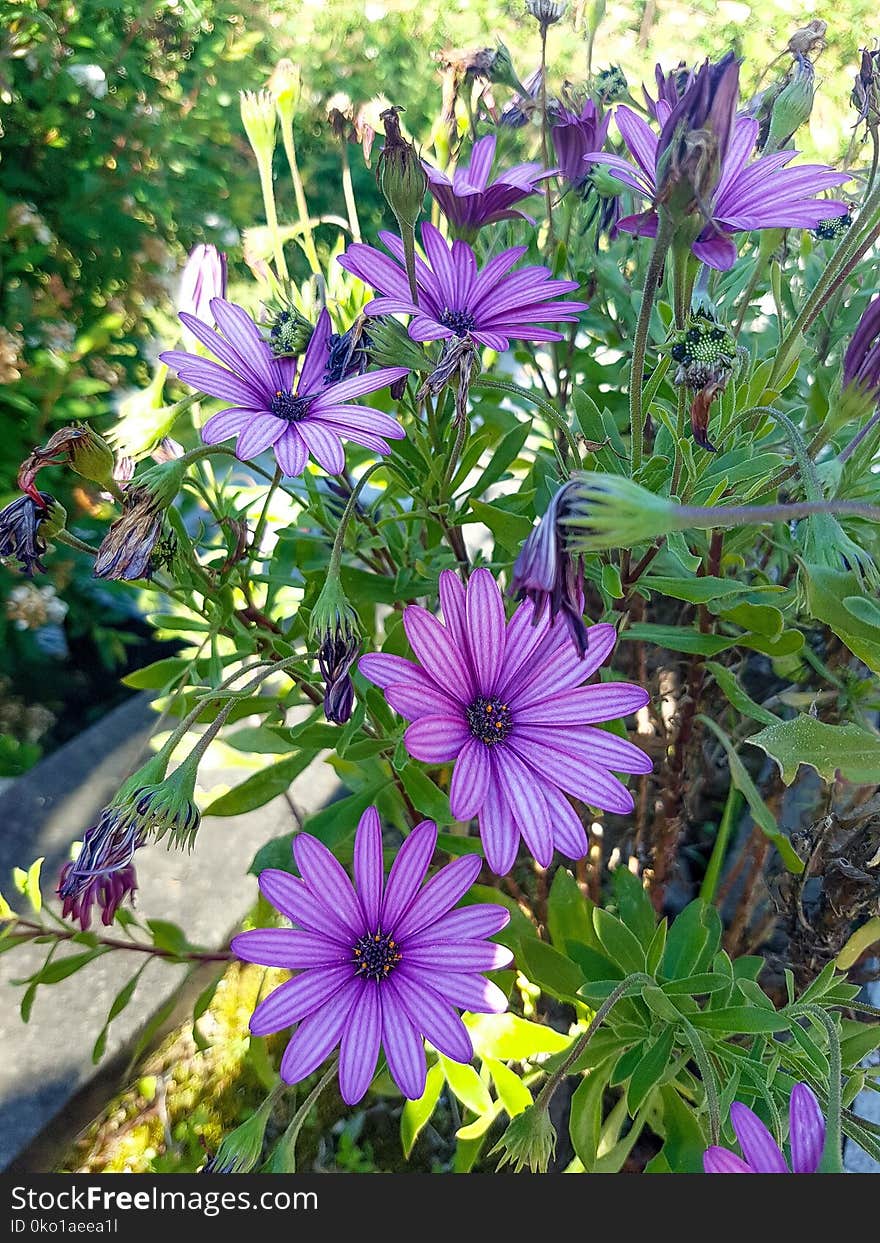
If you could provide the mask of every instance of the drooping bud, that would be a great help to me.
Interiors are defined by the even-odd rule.
[[[47,549],[47,541],[65,526],[66,514],[62,506],[48,493],[35,491],[36,499],[30,492],[20,496],[0,511],[0,561],[14,560],[28,577],[32,577],[35,571],[45,573],[46,569],[41,560]]]
[[[142,785],[131,792],[130,799],[131,814],[145,837],[159,841],[168,834],[170,846],[191,850],[200,825],[200,813],[195,803],[195,788],[197,776],[198,760],[191,755],[177,769],[162,780]]]
[[[815,91],[815,72],[812,62],[803,55],[798,55],[770,106],[765,140],[759,136],[758,148],[769,154],[785,147],[798,129],[808,121],[812,110]]]
[[[827,30],[827,23],[820,19],[813,19],[806,26],[795,31],[787,43],[787,50],[793,55],[809,55],[820,50],[826,46],[824,37]]]
[[[501,41],[497,39],[495,51],[487,70],[487,77],[491,83],[505,85],[516,91],[523,96],[528,96],[528,89],[520,80],[515,70],[509,50]]]
[[[514,565],[511,589],[518,599],[529,598],[534,604],[533,620],[536,624],[548,608],[551,622],[561,613],[569,630],[575,647],[581,657],[586,653],[588,642],[587,628],[584,621],[583,558],[572,556],[567,550],[564,522],[570,497],[576,486],[569,481],[556,492],[543,516],[525,541]]]
[[[527,1169],[535,1173],[545,1173],[555,1154],[557,1135],[547,1109],[532,1105],[512,1118],[501,1139],[492,1152],[502,1154],[497,1168],[501,1169],[507,1163],[512,1164],[515,1173]]]
[[[860,66],[855,79],[851,99],[852,104],[857,112],[856,126],[864,121],[868,132],[876,131],[880,125],[880,49],[872,51],[862,48]]]
[[[673,336],[670,353],[677,366],[673,379],[675,386],[685,386],[693,392],[691,415],[693,438],[704,450],[715,451],[708,435],[708,421],[712,402],[725,389],[737,362],[736,340],[729,329],[717,320],[711,310],[702,309],[689,319],[687,325]]]
[[[400,321],[390,317],[370,318],[369,335],[369,360],[379,367],[403,366],[416,373],[426,374],[430,372],[434,364],[420,344],[412,340],[405,327]]]
[[[310,622],[310,638],[318,643],[318,663],[325,684],[324,707],[326,719],[334,724],[344,724],[350,719],[354,705],[354,687],[351,676],[351,670],[360,649],[360,629],[358,617],[342,590],[338,575],[331,570],[312,611]]]
[[[385,142],[377,163],[377,179],[379,187],[401,227],[413,230],[421,212],[428,184],[427,176],[414,146],[403,137],[400,128],[399,116],[400,108],[392,106],[381,114],[385,132]]]
[[[276,118],[276,107],[273,95],[268,90],[240,92],[240,112],[243,125],[250,144],[258,161],[267,166],[271,164],[275,146]]]
[[[48,465],[65,464],[82,477],[106,487],[113,484],[115,464],[115,455],[106,441],[89,426],[84,424],[75,424],[60,429],[53,434],[45,445],[35,448],[22,465],[19,472],[19,483],[23,490],[28,491],[39,470]]]
[[[574,555],[614,548],[631,548],[638,544],[648,542],[677,529],[676,520],[679,507],[669,499],[651,492],[627,477],[596,472],[579,472],[573,476],[573,487],[567,499],[566,512],[561,521],[567,548]]]
[[[857,421],[862,425],[840,454],[842,462],[848,460],[877,424],[880,407],[880,297],[876,297],[867,307],[845,353],[839,393],[831,402],[824,429],[829,438],[850,422]]]
[[[136,825],[127,817],[122,809],[112,806],[103,810],[94,826],[87,830],[79,854],[62,868],[57,892],[63,903],[62,916],[76,920],[85,932],[90,927],[93,907],[97,904],[104,926],[112,924],[117,910],[126,897],[134,894],[138,884],[132,857],[146,840]]]

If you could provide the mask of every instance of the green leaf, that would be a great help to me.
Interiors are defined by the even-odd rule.
[[[876,784],[880,777],[880,737],[850,722],[838,726],[825,723],[802,713],[792,720],[779,721],[747,739],[750,744],[762,748],[777,764],[784,782],[788,786],[795,780],[800,763],[813,767],[824,780],[834,781],[838,772],[847,780],[857,784],[866,783]]]
[[[710,933],[707,923],[707,908],[703,902],[697,899],[686,906],[674,920],[669,930],[661,966],[661,973],[666,980],[674,980],[691,976],[707,945]]]
[[[533,1103],[531,1093],[519,1076],[502,1062],[496,1059],[485,1057],[482,1062],[492,1076],[498,1097],[508,1115],[513,1117],[522,1112]]]
[[[775,587],[757,587],[729,579],[711,576],[689,578],[677,578],[658,576],[649,576],[640,580],[640,585],[677,599],[694,603],[707,603],[761,590],[781,590]]]
[[[540,988],[561,1000],[571,1000],[577,997],[578,989],[585,983],[585,978],[579,966],[566,956],[546,943],[536,939],[522,941],[517,964],[529,980]]]
[[[471,499],[469,505],[473,518],[466,514],[463,522],[479,521],[489,528],[498,543],[504,548],[512,552],[517,550],[531,532],[532,520],[524,515],[511,513],[497,505],[491,505]]]
[[[17,980],[12,983],[19,984],[28,983],[36,985],[51,985],[59,982],[69,977],[86,966],[97,957],[101,956],[110,949],[106,946],[100,946],[83,952],[46,962],[36,974],[26,980]]]
[[[152,935],[155,947],[176,957],[182,957],[196,948],[190,943],[182,929],[172,922],[159,919],[149,919],[146,924]]]
[[[410,761],[400,771],[400,778],[414,807],[427,818],[434,821],[439,825],[451,825],[454,820],[451,814],[448,797],[414,762]]]
[[[483,1015],[466,1014],[464,1022],[470,1032],[476,1056],[483,1058],[489,1057],[501,1061],[531,1061],[541,1055],[560,1053],[571,1045],[572,1037],[547,1026],[529,1021],[511,1013]]]
[[[619,918],[634,935],[647,952],[656,933],[656,914],[640,879],[631,873],[627,867],[619,866],[612,875],[612,883],[617,904]]]
[[[13,872],[13,879],[19,892],[27,898],[34,912],[39,913],[42,908],[42,899],[40,885],[41,868],[45,857],[40,857],[34,861],[26,873],[21,869],[16,868]]]
[[[667,1070],[674,1043],[675,1035],[674,1029],[670,1026],[647,1047],[644,1054],[632,1074],[627,1091],[627,1109],[632,1116],[636,1113],[652,1088],[659,1083]]]
[[[634,641],[646,641],[668,650],[693,654],[714,655],[734,645],[738,640],[709,634],[705,634],[683,627],[645,623],[634,623],[626,628],[621,635],[622,639]]]
[[[707,1145],[707,1140],[693,1111],[683,1100],[673,1085],[664,1085],[660,1090],[660,1097],[663,1107],[662,1127],[665,1134],[665,1141],[662,1152],[673,1173],[703,1173],[703,1154]]]
[[[315,752],[303,751],[267,767],[254,774],[230,791],[214,800],[203,812],[203,816],[236,816],[263,806],[288,790],[293,781],[304,771],[315,757]]]
[[[418,1136],[434,1112],[445,1081],[443,1069],[439,1063],[428,1069],[425,1090],[419,1100],[407,1100],[402,1111],[400,1125],[401,1142],[404,1158],[409,1158]]]
[[[778,722],[779,718],[749,697],[739,684],[735,676],[730,669],[714,661],[706,661],[705,666],[713,675],[716,682],[731,704],[741,714],[766,725],[772,725]]]
[[[554,874],[547,903],[547,924],[552,942],[558,948],[567,949],[568,941],[588,945],[598,945],[592,925],[590,912],[593,904],[582,893],[572,874],[565,867],[559,867]]]
[[[182,657],[168,657],[134,671],[121,679],[123,685],[136,689],[164,690],[172,684],[180,681],[182,675],[193,667],[193,661]]]
[[[305,830],[315,836],[331,849],[337,847],[355,833],[358,823],[366,808],[374,803],[379,795],[392,784],[390,778],[382,777],[357,792],[330,804],[319,812],[307,818],[303,826]]]
[[[593,1170],[597,1157],[603,1117],[603,1100],[611,1068],[611,1060],[609,1059],[593,1069],[584,1077],[572,1096],[570,1107],[569,1128],[572,1145],[578,1158],[588,1173]]]
[[[481,1115],[492,1110],[493,1103],[487,1087],[472,1065],[455,1062],[440,1054],[439,1061],[449,1087],[460,1102],[477,1114]]]
[[[595,907],[593,911],[593,921],[595,930],[604,950],[615,965],[625,974],[645,971],[645,951],[636,936],[617,918],[601,908]]]
[[[693,1026],[703,1030],[735,1034],[759,1034],[787,1030],[791,1025],[791,1019],[783,1013],[771,1012],[751,1006],[731,1006],[713,1010],[700,1011],[690,1016]]]

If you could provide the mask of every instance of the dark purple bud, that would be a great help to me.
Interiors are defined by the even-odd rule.
[[[327,720],[337,724],[344,724],[350,719],[354,705],[354,688],[350,673],[351,669],[360,649],[360,639],[341,621],[332,632],[325,632],[318,654],[319,667],[325,683],[324,709]]]
[[[575,558],[567,551],[564,524],[576,494],[576,485],[569,481],[556,492],[543,516],[524,543],[514,566],[511,590],[518,599],[529,598],[535,606],[534,618],[536,622],[543,615],[545,608],[549,608],[551,621],[561,614],[569,629],[573,643],[581,656],[586,652],[588,644],[587,628],[583,618],[583,558]]]
[[[58,893],[63,902],[62,913],[64,918],[74,918],[85,932],[91,924],[93,906],[97,904],[105,927],[112,924],[116,911],[127,896],[135,894],[137,882],[133,861],[134,852],[143,845],[146,839],[139,827],[118,808],[105,808],[95,825],[87,830],[80,853],[76,860],[66,864],[60,874]]]
[[[590,168],[584,158],[587,153],[602,150],[606,140],[611,113],[601,117],[595,103],[591,100],[586,100],[579,114],[560,105],[553,111],[551,121],[551,135],[556,155],[556,161],[567,183],[572,187],[581,188],[589,176]]]
[[[665,204],[674,212],[684,214],[708,203],[719,182],[723,162],[729,146],[738,100],[739,61],[729,52],[716,64],[705,61],[663,125],[658,144],[656,177],[657,185],[657,202]]]
[[[659,63],[655,65],[655,79],[657,91],[656,101],[643,85],[643,93],[648,111],[653,118],[658,119],[657,103],[663,103],[673,110],[693,83],[695,76],[695,71],[689,68],[683,60],[675,69],[665,72]]]
[[[0,511],[0,560],[8,558],[16,561],[27,576],[33,576],[35,570],[46,573],[41,558],[46,551],[50,528],[56,532],[63,524],[64,511],[49,493],[35,492],[39,504],[30,493],[21,496]],[[59,510],[62,521],[58,523]]]

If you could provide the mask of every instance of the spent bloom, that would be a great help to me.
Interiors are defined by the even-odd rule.
[[[58,893],[63,902],[62,917],[76,920],[84,931],[90,927],[93,909],[97,904],[104,926],[112,924],[117,910],[126,897],[135,893],[137,880],[133,859],[136,850],[145,844],[146,836],[121,806],[109,806],[102,811],[95,825],[86,830],[80,852],[76,859],[66,864],[60,874]]]
[[[421,238],[427,261],[416,257],[417,302],[412,298],[404,264],[402,239],[384,231],[379,236],[393,258],[372,247],[355,242],[338,260],[342,266],[381,294],[365,306],[366,315],[412,314],[408,335],[416,341],[468,339],[498,351],[507,349],[510,339],[537,341],[561,340],[561,334],[539,325],[549,322],[575,322],[587,303],[556,300],[577,288],[577,282],[553,279],[548,268],[535,266],[511,271],[528,248],[523,246],[503,250],[479,270],[473,249],[460,239],[449,246],[437,228],[426,222],[421,226]]]
[[[627,773],[651,772],[652,762],[638,747],[594,725],[624,716],[646,705],[649,696],[641,687],[619,682],[582,685],[609,656],[617,639],[615,627],[604,623],[588,628],[586,654],[580,658],[564,626],[553,625],[546,613],[539,618],[531,601],[525,600],[506,623],[501,591],[487,569],[476,569],[465,588],[453,571],[442,572],[439,586],[444,622],[420,606],[410,605],[403,614],[404,629],[419,664],[388,653],[367,653],[358,664],[362,674],[382,688],[389,705],[412,722],[403,735],[408,752],[429,765],[455,761],[449,793],[452,815],[461,822],[477,817],[487,861],[496,874],[506,874],[514,863],[521,835],[539,864],[549,866],[555,846],[569,858],[583,857],[588,847],[582,822],[564,794],[608,811],[626,813],[633,809],[633,797],[611,770]]]
[[[695,77],[695,71],[687,66],[682,60],[674,70],[665,71],[659,63],[655,65],[656,99],[652,97],[644,85],[642,89],[648,112],[655,120],[659,120],[664,104],[671,111],[692,85]]]
[[[611,117],[610,111],[601,117],[594,101],[587,99],[579,113],[560,104],[551,112],[551,135],[559,168],[566,182],[574,188],[580,188],[585,182],[589,172],[585,157],[587,153],[601,149],[605,144]]]
[[[285,476],[301,475],[310,455],[330,474],[340,473],[345,465],[343,442],[347,439],[383,455],[390,451],[386,438],[402,438],[404,433],[395,420],[378,410],[353,404],[353,399],[383,388],[406,375],[406,368],[388,367],[327,386],[325,377],[332,323],[326,310],[322,312],[301,362],[291,357],[275,357],[250,316],[238,305],[216,297],[209,305],[219,330],[186,313],[180,315],[184,324],[221,362],[180,351],[168,351],[160,356],[185,383],[230,404],[210,418],[201,430],[204,443],[213,445],[236,436],[236,456],[245,461],[271,447]]]
[[[738,117],[722,164],[720,177],[701,205],[704,224],[691,248],[707,266],[724,271],[734,265],[737,256],[736,233],[773,228],[813,228],[830,217],[848,214],[846,203],[817,197],[820,192],[848,181],[848,175],[823,165],[799,165],[787,167],[798,153],[789,149],[748,161],[758,136],[759,123],[750,117]],[[614,112],[617,126],[635,163],[598,151],[588,153],[587,158],[608,166],[630,190],[656,203],[659,189],[658,163],[662,153],[661,140],[641,117],[623,105]],[[659,218],[654,206],[640,213],[619,219],[618,228],[639,236],[656,236]]]
[[[496,150],[496,139],[493,134],[480,139],[474,144],[469,165],[458,165],[452,178],[423,161],[430,192],[457,235],[472,238],[482,226],[502,220],[522,218],[534,226],[535,220],[514,205],[539,191],[541,181],[554,174],[537,163],[521,163],[500,172],[494,180],[489,181]]]
[[[481,973],[508,965],[510,951],[486,940],[505,926],[510,916],[503,907],[484,903],[452,910],[475,881],[482,859],[466,854],[442,868],[422,887],[437,841],[436,825],[426,820],[413,829],[398,852],[386,882],[384,875],[381,825],[375,808],[369,807],[360,820],[354,844],[354,885],[331,851],[306,832],[295,836],[292,849],[302,880],[276,868],[264,870],[258,879],[263,896],[294,924],[293,928],[256,929],[233,938],[232,949],[244,961],[294,970],[299,974],[274,990],[253,1012],[249,1029],[258,1036],[297,1026],[281,1061],[281,1078],[292,1085],[310,1075],[340,1043],[339,1081],[342,1098],[352,1106],[367,1093],[382,1046],[391,1075],[405,1097],[416,1100],[424,1093],[426,1074],[424,1038],[451,1060],[467,1064],[474,1056],[470,1037],[455,1007],[492,1014],[506,1010],[506,997]]]
[[[41,559],[46,552],[50,529],[56,531],[64,526],[66,516],[63,509],[50,494],[38,491],[32,486],[32,491],[20,496],[0,510],[0,561],[8,559],[16,561],[25,574],[32,577],[35,571],[46,572]]]
[[[706,1149],[703,1159],[705,1173],[813,1174],[818,1173],[825,1142],[825,1122],[816,1096],[805,1083],[794,1084],[790,1099],[789,1122],[790,1169],[779,1146],[765,1125],[752,1110],[738,1102],[732,1104],[730,1113],[732,1125],[743,1154],[742,1158],[729,1150],[716,1146]]]
[[[864,441],[880,420],[880,330],[880,296],[871,302],[863,313],[844,356],[841,391],[835,421],[842,426],[854,419],[862,419],[870,415],[840,454],[840,461],[846,461]]]

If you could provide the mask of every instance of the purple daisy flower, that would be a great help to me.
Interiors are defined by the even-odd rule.
[[[412,314],[408,335],[416,341],[471,338],[480,344],[499,351],[507,349],[510,339],[536,341],[562,340],[562,334],[537,325],[547,322],[576,322],[587,303],[553,300],[578,288],[577,282],[553,279],[547,267],[527,267],[511,272],[515,264],[527,251],[525,245],[504,250],[479,269],[470,245],[457,239],[450,247],[437,228],[426,222],[420,231],[427,262],[416,257],[417,303],[413,302],[406,273],[402,239],[388,232],[378,235],[393,258],[372,247],[355,242],[338,260],[342,267],[382,294],[365,306],[366,315]]]
[[[615,682],[582,686],[611,653],[617,638],[614,626],[604,623],[588,628],[586,656],[580,658],[564,625],[552,625],[547,614],[537,619],[532,601],[524,601],[506,623],[501,592],[487,569],[474,571],[466,589],[453,571],[442,572],[439,587],[444,623],[419,605],[405,608],[403,626],[420,665],[387,653],[366,654],[359,663],[361,673],[383,689],[388,703],[411,722],[403,738],[412,757],[434,765],[456,760],[450,787],[451,814],[461,822],[477,817],[486,858],[497,875],[512,869],[521,835],[539,864],[549,866],[555,846],[570,859],[582,857],[588,848],[584,827],[564,793],[607,811],[626,813],[633,809],[632,795],[611,771],[645,774],[653,769],[650,759],[634,744],[593,726],[626,715],[647,704],[648,694],[638,686]]]
[[[704,1154],[703,1161],[705,1173],[725,1173],[813,1174],[818,1172],[825,1144],[825,1122],[816,1096],[806,1084],[798,1083],[793,1088],[790,1099],[789,1122],[789,1138],[791,1153],[790,1169],[780,1148],[765,1125],[752,1110],[738,1102],[732,1104],[730,1114],[734,1131],[745,1159],[726,1149],[715,1146],[709,1147]]]
[[[845,202],[814,197],[820,192],[848,181],[850,176],[823,165],[787,166],[798,153],[788,149],[747,162],[758,138],[759,122],[747,117],[738,117],[722,166],[720,179],[707,205],[711,215],[691,249],[707,266],[724,271],[733,266],[738,254],[733,234],[770,228],[814,228],[820,221],[848,213]],[[587,153],[585,158],[608,166],[618,179],[637,194],[655,202],[658,190],[657,169],[660,140],[647,123],[627,106],[619,106],[614,113],[617,126],[635,163],[597,150]],[[656,236],[659,216],[653,208],[618,220],[618,228],[639,236]],[[663,100],[656,105],[658,118],[665,126],[671,113]]]
[[[345,468],[343,441],[348,440],[384,455],[391,451],[385,438],[402,439],[404,432],[392,417],[374,408],[352,404],[353,399],[380,389],[408,375],[407,367],[388,367],[330,384],[326,383],[331,325],[329,313],[322,311],[302,361],[289,357],[275,358],[252,319],[241,307],[218,297],[209,302],[218,330],[185,311],[179,315],[186,328],[225,365],[182,351],[168,351],[159,356],[186,384],[231,404],[210,418],[200,432],[205,444],[215,444],[237,436],[236,454],[241,460],[251,459],[271,446],[277,461],[286,477],[302,474],[310,454],[327,473],[338,474]]]
[[[339,1085],[344,1101],[353,1106],[364,1096],[373,1078],[381,1044],[392,1078],[406,1097],[417,1100],[424,1092],[426,1076],[425,1038],[446,1057],[465,1064],[473,1058],[471,1039],[455,1007],[479,1013],[500,1013],[507,1009],[506,997],[481,974],[507,965],[513,957],[506,948],[485,940],[508,924],[509,914],[502,906],[482,903],[452,910],[474,882],[483,861],[476,855],[463,855],[441,869],[421,888],[437,842],[436,824],[424,821],[407,836],[384,883],[382,832],[376,808],[370,806],[359,821],[354,848],[354,885],[328,848],[307,833],[294,837],[293,852],[302,880],[276,868],[264,870],[258,879],[263,895],[296,926],[291,929],[259,929],[240,934],[232,940],[232,950],[245,961],[298,971],[296,976],[273,991],[253,1012],[249,1030],[260,1036],[298,1025],[281,1060],[281,1078],[292,1085],[310,1075],[340,1043]]]
[[[585,160],[586,153],[600,149],[605,145],[611,117],[610,112],[601,117],[595,103],[591,100],[586,100],[579,114],[560,104],[555,108],[551,116],[552,125],[551,135],[560,171],[569,185],[577,189],[584,184],[589,173]]]
[[[472,238],[483,225],[507,219],[523,219],[535,226],[535,220],[523,211],[514,208],[514,204],[538,192],[541,181],[553,175],[557,170],[546,171],[539,163],[522,163],[507,169],[490,183],[489,178],[496,151],[496,137],[490,134],[474,143],[469,166],[457,166],[451,179],[443,172],[422,161],[428,179],[430,192],[457,233]]]

